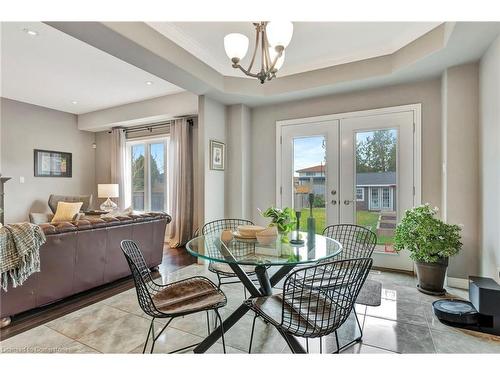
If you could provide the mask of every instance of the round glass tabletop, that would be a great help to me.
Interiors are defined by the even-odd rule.
[[[269,245],[261,245],[256,240],[240,239],[234,238],[230,241],[225,243],[220,240],[220,233],[215,233],[197,237],[189,241],[186,245],[187,251],[194,256],[209,260],[214,262],[233,263],[243,265],[287,265],[313,263],[322,260],[335,257],[343,250],[341,244],[337,241],[327,237],[316,234],[313,240],[309,239],[306,232],[300,232],[304,244],[298,245],[283,242],[279,239]]]

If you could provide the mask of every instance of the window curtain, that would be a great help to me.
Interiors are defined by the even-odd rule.
[[[125,180],[126,170],[125,172],[126,156],[126,135],[124,129],[120,127],[116,128],[113,128],[111,132],[111,183],[119,185],[119,195],[117,203],[120,210],[126,208]]]
[[[190,238],[192,233],[193,217],[193,171],[192,148],[192,127],[188,123],[188,119],[176,119],[170,127],[169,168],[169,205],[172,221],[169,226],[168,242],[170,247],[178,247],[184,245]]]

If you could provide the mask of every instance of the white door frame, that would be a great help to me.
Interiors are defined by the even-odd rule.
[[[283,120],[276,121],[276,206],[281,207],[282,177],[282,140],[281,136],[283,127],[293,125],[322,122],[327,121],[340,120],[339,130],[342,125],[342,119],[352,118],[412,111],[414,124],[413,156],[413,175],[414,197],[414,205],[421,205],[421,103],[412,104],[390,107],[326,115],[302,118]]]

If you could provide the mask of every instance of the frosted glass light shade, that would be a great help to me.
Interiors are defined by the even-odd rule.
[[[119,196],[119,185],[117,184],[98,184],[98,197],[101,198],[118,198]]]
[[[248,48],[249,42],[248,38],[244,35],[239,33],[230,33],[224,37],[224,45],[225,51],[227,55],[230,59],[236,58],[240,60],[246,55]]]
[[[267,38],[270,45],[274,47],[279,46],[286,48],[290,42],[293,34],[293,23],[289,21],[272,21],[267,24],[266,28]]]
[[[281,57],[278,59],[274,67],[274,69],[279,70],[282,66],[284,62],[285,58],[285,50],[283,50],[282,53]],[[270,47],[269,50],[269,54],[271,62],[272,63],[278,53],[276,51],[274,47]]]

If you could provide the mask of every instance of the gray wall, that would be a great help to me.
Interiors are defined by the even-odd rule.
[[[29,104],[1,98],[1,144],[2,174],[13,177],[5,186],[6,193],[5,210],[5,222],[16,222],[28,220],[28,212],[48,212],[47,200],[50,193],[65,194],[94,194],[96,189],[95,180],[95,151],[91,148],[95,138],[94,133],[77,130],[77,120],[75,115]],[[71,152],[73,164],[73,178],[64,178],[34,177],[33,164],[33,152],[34,148]],[[25,184],[20,183],[20,176],[25,177]]]
[[[225,217],[225,171],[215,170],[210,170],[210,155],[209,140],[216,140],[226,143],[226,105],[205,96],[199,96],[198,111],[199,109],[198,126],[198,158],[197,168],[200,186],[204,186],[204,191],[200,195],[198,200],[198,207],[200,227],[204,223]],[[227,147],[226,149],[226,169],[227,167]]]
[[[479,213],[479,145],[478,140],[479,118],[479,87],[478,64],[474,63],[449,68],[445,71],[443,79],[443,130],[442,134],[443,150],[443,186],[442,193],[443,219],[450,224],[463,224],[462,235],[463,247],[459,254],[451,258],[447,276],[454,278],[465,279],[470,275],[478,275],[479,251],[478,221]]]
[[[252,210],[250,205],[251,197],[250,193],[251,183],[251,113],[250,108],[241,104],[229,106],[227,112],[227,164],[226,185],[225,216],[229,218],[238,218],[251,219]]]
[[[481,60],[480,65],[480,135],[479,139],[480,149],[480,164],[481,202],[480,206],[481,228],[481,258],[480,267],[481,275],[494,278],[500,283],[500,232],[499,228],[500,220],[500,99],[500,37],[498,37]]]
[[[281,120],[347,112],[418,103],[422,103],[422,201],[441,206],[441,83],[439,79],[420,82],[399,85],[344,94],[335,95],[254,108],[252,112],[251,122],[252,126],[252,202],[251,207],[254,220],[260,223],[264,223],[256,208],[264,209],[275,204],[276,128],[275,124],[277,120]]]

